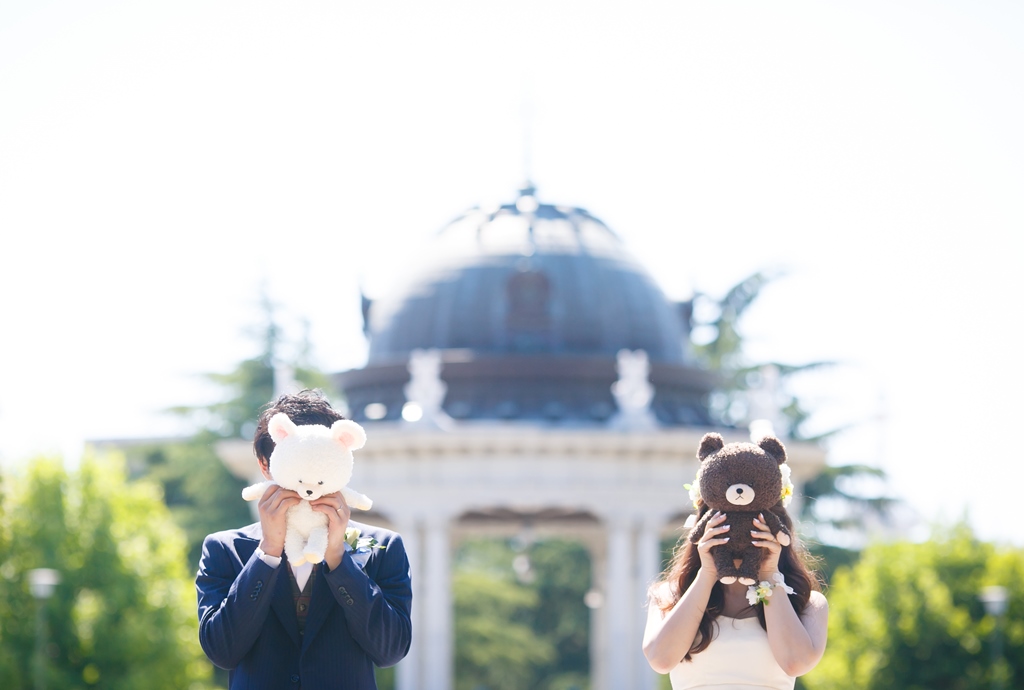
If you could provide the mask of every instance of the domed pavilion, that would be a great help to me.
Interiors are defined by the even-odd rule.
[[[690,303],[671,303],[641,265],[631,258],[617,234],[584,209],[541,203],[531,186],[525,186],[514,203],[464,213],[441,230],[418,263],[420,269],[383,299],[364,302],[365,326],[370,345],[368,366],[338,376],[356,421],[398,420],[407,401],[404,389],[409,380],[408,359],[416,349],[440,352],[446,391],[442,411],[453,420],[526,422],[565,428],[597,428],[605,426],[619,409],[611,388],[617,379],[616,360],[620,350],[646,352],[654,395],[649,407],[660,427],[710,426],[706,398],[714,383],[712,375],[693,366],[688,350]]]

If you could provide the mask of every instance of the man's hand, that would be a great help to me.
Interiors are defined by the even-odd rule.
[[[340,492],[327,495],[310,502],[313,511],[325,513],[328,518],[328,544],[324,559],[329,570],[333,570],[339,566],[345,553],[345,533],[348,527],[351,510]]]
[[[277,485],[271,485],[265,492],[258,505],[258,509],[263,537],[260,546],[261,550],[269,556],[279,557],[283,555],[287,522],[287,510],[302,500],[296,492],[281,487]]]

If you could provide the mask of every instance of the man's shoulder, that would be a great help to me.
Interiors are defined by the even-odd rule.
[[[209,534],[206,538],[206,542],[231,543],[240,540],[246,540],[259,542],[262,538],[261,526],[258,522],[242,527],[219,531]]]

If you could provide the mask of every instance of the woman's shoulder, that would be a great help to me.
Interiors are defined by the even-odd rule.
[[[802,618],[827,618],[828,612],[828,603],[826,598],[822,592],[818,591],[811,591],[809,599],[806,607],[801,615]]]
[[[671,582],[664,580],[660,580],[651,584],[648,590],[649,596],[656,596],[666,598],[672,598],[675,594],[675,588]]]
[[[648,588],[648,604],[653,603],[662,607],[665,603],[673,601],[676,597],[674,588],[671,583],[662,580],[654,583]]]
[[[827,609],[828,605],[827,599],[822,592],[814,590],[810,592],[810,596],[808,602],[808,607],[822,608]]]

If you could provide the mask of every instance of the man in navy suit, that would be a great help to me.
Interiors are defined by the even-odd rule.
[[[259,522],[243,528],[214,533],[205,539],[197,579],[200,644],[213,663],[230,671],[230,690],[364,690],[375,689],[374,666],[393,666],[407,654],[411,639],[411,588],[409,564],[400,534],[349,520],[350,510],[339,492],[311,502],[314,509],[328,515],[328,547],[323,562],[294,567],[288,563],[283,550],[287,509],[301,500],[295,492],[276,486],[270,486],[258,504]],[[270,417],[284,411],[297,425],[320,424],[328,427],[342,417],[319,392],[305,391],[296,395],[284,395],[261,411],[253,448],[265,477],[274,445],[267,428]],[[346,530],[350,540],[357,529],[356,548],[346,541]]]

